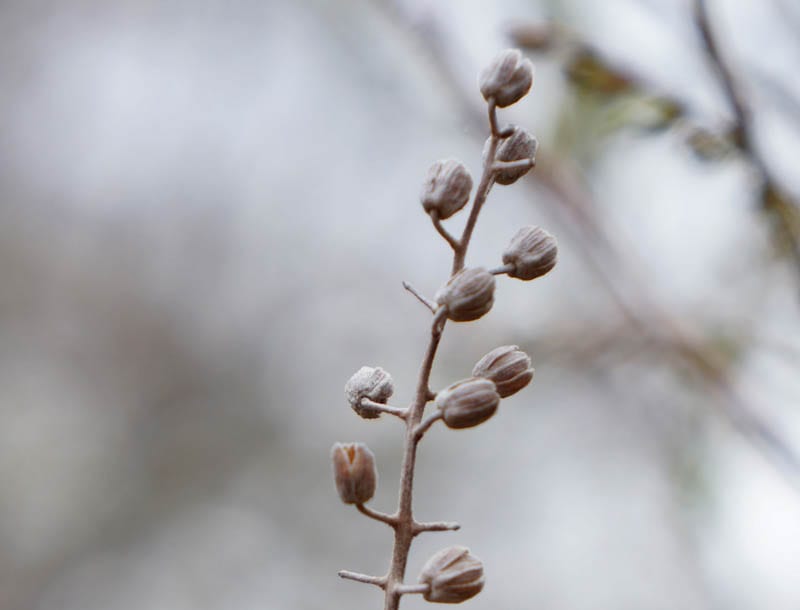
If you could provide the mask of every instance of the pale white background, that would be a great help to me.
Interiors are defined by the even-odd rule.
[[[335,440],[364,440],[376,451],[381,477],[375,507],[389,510],[395,501],[402,438],[397,421],[360,421],[343,402],[342,384],[362,364],[382,365],[395,376],[399,405],[409,400],[426,335],[427,312],[400,288],[405,279],[431,295],[447,275],[448,253],[416,201],[424,170],[437,158],[458,157],[477,173],[484,136],[462,108],[481,106],[474,75],[493,54],[508,45],[508,24],[554,16],[616,61],[684,101],[699,123],[718,126],[729,114],[691,26],[688,3],[652,0],[606,2],[401,2],[398,7],[365,1],[7,2],[0,7],[0,562],[0,610],[328,609],[381,607],[378,590],[335,578],[339,568],[381,573],[390,559],[390,531],[338,503],[330,477],[328,450]],[[433,380],[436,388],[467,375],[476,359],[497,344],[518,343],[533,355],[535,382],[482,428],[457,432],[435,428],[421,449],[416,504],[420,517],[461,521],[461,532],[421,537],[411,553],[410,577],[439,547],[468,545],[486,563],[487,589],[467,607],[568,610],[791,610],[800,606],[800,494],[723,418],[708,391],[658,351],[641,346],[583,257],[553,198],[534,183],[495,190],[479,226],[468,262],[491,266],[518,225],[543,224],[560,238],[560,262],[553,274],[530,285],[501,280],[494,310],[477,324],[448,327]],[[734,387],[795,447],[800,448],[798,274],[772,251],[768,219],[758,211],[751,176],[742,162],[699,163],[674,129],[651,137],[625,130],[602,141],[582,171],[601,216],[646,288],[662,306],[710,341],[742,335],[731,372]],[[758,143],[776,174],[797,193],[798,118],[766,84],[777,83],[797,100],[798,10],[789,1],[710,2],[721,36],[757,108]],[[528,126],[541,140],[542,153],[559,148],[555,126],[570,95],[556,58],[539,57],[533,94],[502,116]],[[432,35],[462,94],[444,84],[424,40]],[[584,354],[594,332],[613,336],[600,350]],[[408,597],[403,608],[422,608],[426,602]]]

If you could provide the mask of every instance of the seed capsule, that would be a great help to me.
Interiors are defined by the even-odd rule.
[[[535,161],[535,157],[538,146],[536,138],[524,128],[514,125],[512,135],[500,141],[497,147],[495,155],[495,160],[507,162],[527,160]],[[503,169],[495,172],[495,182],[502,185],[510,185],[529,172],[532,166],[512,169]],[[488,150],[489,139],[484,148],[485,154]]]
[[[508,49],[496,56],[493,60],[481,73],[479,79],[480,92],[487,101],[493,97],[497,106],[502,108],[513,104],[526,95],[531,88],[533,77],[533,66],[529,59],[523,57],[520,51],[516,49]]]
[[[483,268],[469,268],[462,270],[450,279],[436,294],[435,301],[440,305],[446,307],[447,317],[451,320],[457,322],[473,321],[478,319],[490,311],[494,301],[495,277]]]
[[[437,212],[440,219],[447,219],[464,207],[468,201],[473,184],[471,176],[466,167],[458,161],[450,159],[438,161],[430,167],[421,192],[421,203],[427,213]]]
[[[334,443],[331,453],[335,483],[338,493],[342,501],[347,504],[363,504],[372,498],[375,492],[378,477],[374,455],[364,443]]]
[[[502,256],[503,264],[513,265],[513,269],[507,273],[511,277],[523,280],[531,280],[546,274],[554,267],[557,261],[557,241],[550,233],[540,227],[532,226],[527,226],[520,229],[511,240]]]
[[[444,603],[460,603],[476,595],[483,589],[484,581],[483,564],[478,558],[470,554],[468,548],[457,546],[453,546],[442,550],[432,556],[424,566],[419,578],[421,583],[429,585],[429,589],[423,594],[426,601]]]
[[[435,402],[442,413],[444,422],[450,429],[461,429],[477,426],[490,418],[497,410],[500,400],[495,383],[489,379],[474,377],[453,384],[438,393]]]
[[[531,358],[516,346],[502,346],[492,350],[481,358],[476,364],[472,372],[473,376],[488,379],[494,382],[498,394],[503,398],[511,396],[529,384],[533,377],[534,370],[531,366]]]
[[[362,417],[366,419],[372,419],[380,417],[380,412],[369,406],[362,404],[362,400],[366,398],[377,403],[385,404],[394,392],[394,388],[391,376],[386,371],[379,367],[362,366],[349,380],[345,386],[345,395],[352,408]]]

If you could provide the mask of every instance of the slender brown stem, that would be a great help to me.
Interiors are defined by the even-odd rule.
[[[431,301],[425,297],[411,285],[407,282],[403,281],[402,284],[404,288],[414,296],[434,314],[436,310],[436,305]]]
[[[373,509],[363,504],[357,504],[356,507],[361,513],[371,518],[386,524],[393,528],[397,526],[397,517],[393,515],[389,515]]]
[[[396,516],[394,544],[391,563],[385,586],[385,610],[398,610],[402,594],[426,591],[417,585],[413,586],[403,584],[410,547],[414,537],[422,531],[442,531],[456,529],[458,524],[444,523],[421,524],[414,521],[412,508],[413,486],[417,447],[426,430],[440,418],[442,414],[436,414],[422,422],[425,407],[436,395],[430,390],[429,382],[434,360],[446,321],[446,310],[440,309],[435,313],[431,329],[431,335],[419,373],[414,401],[406,419],[406,436],[401,475],[399,504]],[[454,252],[451,277],[463,269],[469,243],[482,207],[494,182],[495,169],[494,165],[497,146],[501,139],[511,134],[510,130],[498,130],[494,100],[489,100],[489,118],[491,134],[481,179],[476,190],[471,210],[460,239],[456,240],[440,226],[437,215],[432,215],[433,224],[453,248]]]
[[[534,167],[535,163],[534,159],[522,159],[515,161],[495,161],[493,165],[493,170],[496,171],[506,170],[523,169],[529,169]]]
[[[361,398],[361,405],[378,412],[391,414],[401,419],[407,419],[408,409],[400,407],[395,407],[373,401],[367,398]]]
[[[415,523],[415,535],[423,532],[446,531],[455,531],[460,529],[460,524],[453,522],[430,522],[426,523]]]
[[[443,416],[441,412],[438,412],[428,417],[425,421],[424,421],[418,425],[415,431],[418,441],[419,441],[426,432],[436,421],[440,420]]]
[[[455,252],[460,248],[460,243],[454,236],[450,234],[442,224],[437,211],[433,210],[431,213],[431,219],[434,226],[439,233],[448,243]]]
[[[496,112],[496,103],[493,97],[488,101],[489,107],[489,118],[491,133],[494,136],[500,139],[506,138],[513,134],[513,127],[509,126],[501,130],[498,126]]]
[[[372,584],[384,589],[386,588],[386,581],[385,577],[377,577],[341,569],[337,574],[342,578],[352,580],[368,584]]]
[[[464,264],[467,251],[478,217],[494,182],[495,172],[493,168],[497,146],[503,135],[497,129],[495,101],[490,99],[489,106],[489,116],[492,129],[481,180],[476,190],[474,201],[460,240],[458,248],[454,250],[454,257],[451,275],[454,275],[464,268]]]
[[[493,275],[500,275],[508,273],[515,269],[515,264],[507,264],[488,270]]]
[[[416,428],[420,421],[429,398],[429,381],[433,364],[446,320],[445,310],[441,309],[435,314],[431,328],[431,335],[419,373],[415,397],[409,416],[406,421],[406,434],[404,455],[401,471],[400,494],[393,552],[385,592],[385,610],[397,610],[403,593],[400,587],[403,582],[410,547],[415,534],[415,526],[412,507],[413,485],[417,446],[419,439],[416,434]]]
[[[404,585],[398,586],[398,591],[402,594],[423,594],[429,591],[430,585],[426,584]]]

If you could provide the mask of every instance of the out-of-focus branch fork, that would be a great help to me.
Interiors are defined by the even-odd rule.
[[[739,83],[731,66],[722,53],[712,26],[706,0],[694,0],[693,9],[694,21],[708,59],[717,73],[726,98],[731,107],[734,117],[734,143],[757,171],[765,193],[762,204],[780,219],[780,226],[790,248],[795,265],[800,273],[800,211],[798,203],[780,189],[761,153],[755,140],[751,110],[744,90]],[[768,195],[774,191],[773,197]]]
[[[693,7],[694,21],[708,58],[719,75],[721,83],[735,116],[735,125],[737,129],[737,144],[746,151],[753,153],[753,146],[751,130],[751,114],[744,97],[743,91],[741,91],[729,66],[722,58],[716,39],[712,31],[706,1],[702,0],[695,0]]]

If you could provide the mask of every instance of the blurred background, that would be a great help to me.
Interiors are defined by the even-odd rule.
[[[537,375],[529,389],[504,402],[499,415],[475,430],[433,428],[420,449],[415,504],[420,519],[460,521],[461,532],[423,535],[413,547],[408,574],[413,579],[429,555],[448,544],[465,544],[486,563],[487,586],[469,608],[577,610],[788,610],[800,607],[800,212],[800,85],[798,78],[800,7],[789,0],[709,0],[706,10],[690,0],[499,0],[369,0],[43,1],[9,0],[0,9],[0,610],[118,610],[379,608],[380,591],[335,577],[339,568],[381,574],[389,563],[391,532],[338,502],[331,478],[329,451],[333,441],[364,440],[376,453],[381,479],[373,506],[389,512],[395,504],[403,437],[397,420],[359,420],[343,400],[343,384],[363,363],[387,368],[397,382],[396,404],[410,401],[430,316],[400,285],[405,279],[430,296],[448,275],[450,252],[423,214],[417,196],[427,167],[438,158],[459,157],[478,175],[487,126],[475,76],[495,53],[508,46],[522,47],[538,69],[532,94],[499,116],[527,127],[541,140],[536,170],[515,186],[495,188],[478,226],[467,264],[492,266],[519,225],[540,224],[560,238],[560,261],[553,273],[531,284],[500,279],[494,311],[473,325],[448,325],[433,376],[434,389],[466,376],[477,359],[496,345],[517,344],[532,355]],[[408,596],[403,608],[427,607],[419,596]]]

